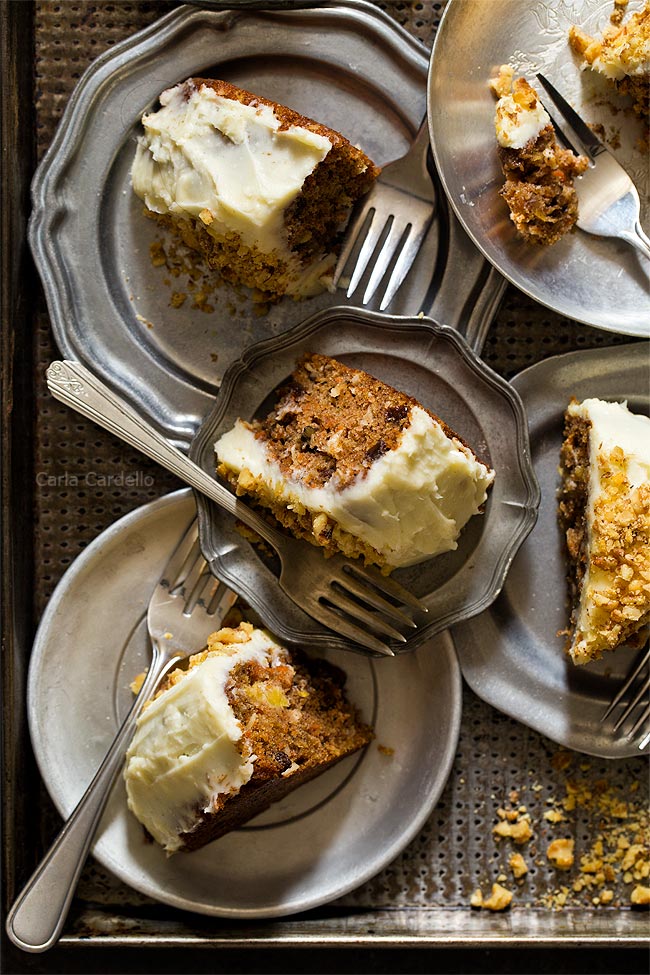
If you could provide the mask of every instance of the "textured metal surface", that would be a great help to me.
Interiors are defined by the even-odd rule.
[[[208,474],[215,470],[214,442],[241,417],[248,420],[267,411],[270,394],[290,375],[302,354],[315,351],[341,359],[349,366],[362,369],[410,395],[442,418],[497,472],[483,516],[472,518],[461,534],[457,550],[394,572],[394,578],[423,601],[429,614],[414,616],[419,628],[407,637],[406,644],[390,643],[396,654],[412,650],[453,623],[481,612],[496,598],[514,555],[535,522],[539,493],[531,465],[525,414],[510,386],[484,365],[455,332],[426,319],[395,319],[364,310],[340,307],[323,312],[275,339],[251,348],[227,372],[213,410],[206,417],[191,446],[190,455]],[[273,571],[258,557],[253,546],[238,533],[234,517],[200,497],[199,520],[203,550],[218,577],[244,596],[283,639],[323,646],[340,641],[306,615],[278,587]]]
[[[346,670],[348,695],[374,729],[376,738],[362,753],[354,755],[277,803],[250,824],[192,854],[171,857],[146,838],[139,823],[127,810],[124,783],[118,780],[98,830],[94,855],[125,882],[167,904],[208,914],[247,918],[284,915],[312,908],[359,886],[393,860],[419,831],[443,789],[454,758],[461,716],[461,682],[457,661],[447,634],[400,660],[378,661],[331,650],[325,656]],[[195,509],[191,491],[182,491],[143,507],[111,527],[90,545],[56,590],[38,631],[30,668],[29,713],[31,735],[40,770],[60,813],[67,817],[93,775],[130,705],[129,682],[149,661],[146,634],[146,608],[157,579]],[[204,640],[211,630],[209,620],[204,623]]]
[[[184,445],[209,407],[226,367],[252,342],[275,336],[314,312],[346,300],[342,291],[298,302],[288,298],[269,308],[253,304],[249,295],[205,275],[173,274],[177,246],[143,215],[143,205],[130,188],[130,169],[142,113],[154,105],[160,92],[188,76],[216,75],[279,101],[344,132],[380,165],[405,153],[425,112],[428,52],[375,7],[356,0],[343,0],[307,10],[214,11],[185,6],[173,11],[153,29],[123,43],[84,74],[34,181],[30,242],[43,281],[57,342],[65,357],[87,364],[132,401],[165,433]],[[503,284],[459,229],[443,195],[436,189],[439,210],[406,281],[390,307],[393,313],[417,315],[423,309],[441,321],[466,330],[483,304],[488,315]],[[462,286],[439,288],[444,269],[450,263],[464,266]],[[160,266],[153,266],[151,247],[160,244],[164,251]]]
[[[604,758],[619,758],[637,755],[637,743],[620,735],[612,736],[610,725],[600,725],[600,718],[630,668],[637,651],[625,649],[586,666],[576,667],[562,651],[568,611],[565,575],[565,543],[557,523],[558,462],[563,433],[564,412],[572,396],[580,400],[595,396],[617,401],[627,400],[631,411],[647,414],[650,406],[648,381],[649,345],[636,343],[621,348],[572,353],[543,361],[516,377],[513,384],[520,392],[528,414],[532,455],[543,496],[538,521],[515,559],[501,596],[486,613],[452,630],[465,679],[483,699],[565,746]]]
[[[585,894],[570,912],[554,912],[541,906],[541,896],[557,887],[558,874],[543,858],[544,840],[553,830],[542,819],[548,797],[564,794],[567,775],[552,765],[558,749],[539,734],[496,711],[465,688],[460,742],[450,778],[436,809],[416,839],[387,869],[324,912],[273,924],[233,925],[166,910],[117,880],[97,862],[88,862],[63,943],[77,946],[82,938],[92,946],[217,944],[221,946],[337,944],[558,944],[624,944],[647,937],[647,918],[627,910],[630,886],[618,883],[615,902],[623,909],[596,908]],[[56,583],[69,563],[98,533],[127,511],[174,488],[173,478],[51,399],[44,386],[45,366],[58,355],[42,298],[36,323],[24,319],[15,326],[35,330],[34,379],[37,400],[33,430],[35,613],[39,618]],[[35,92],[36,134],[40,156],[49,145],[74,84],[91,61],[119,41],[150,24],[174,5],[162,2],[99,4],[87,2],[41,2],[35,3],[36,81]],[[510,286],[484,343],[483,358],[506,378],[544,358],[571,350],[623,344],[625,339],[574,322],[542,306]],[[498,845],[491,832],[497,810],[516,787],[541,827],[536,842],[539,852],[509,914],[503,916],[472,912],[468,906],[473,887],[497,878],[510,850]],[[646,765],[642,760],[607,762],[572,756],[572,772],[593,782],[605,781],[622,794],[638,781],[638,802],[648,805]],[[390,2],[379,5],[430,48],[444,3]],[[33,787],[30,808],[38,811],[35,830],[24,834],[37,850],[52,839],[60,821],[44,788]],[[599,830],[598,815],[581,808],[565,827],[584,851]],[[464,267],[454,267],[442,286],[453,289]]]
[[[543,0],[452,0],[441,26],[434,53],[436,68],[429,78],[430,127],[435,156],[445,188],[457,215],[479,248],[511,282],[551,309],[606,330],[644,337],[648,337],[648,261],[622,240],[596,237],[576,231],[549,248],[532,246],[517,236],[504,201],[497,194],[504,182],[497,156],[494,126],[494,99],[487,82],[499,65],[508,62],[533,85],[536,71],[543,71],[587,121],[605,124],[608,140],[615,144],[614,155],[634,179],[643,202],[641,222],[647,229],[650,224],[649,172],[646,153],[638,147],[643,131],[642,121],[622,110],[621,101],[603,78],[580,70],[580,59],[571,53],[567,37],[572,23],[597,34],[606,25],[614,5],[608,0],[567,0],[555,5]]]

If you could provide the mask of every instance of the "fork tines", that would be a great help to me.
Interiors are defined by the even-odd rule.
[[[627,723],[632,722],[632,726],[624,733],[627,738],[633,738],[638,732],[642,732],[642,736],[639,742],[639,750],[643,750],[650,742],[650,727],[646,727],[650,720],[650,643],[642,653],[639,660],[635,662],[627,677],[601,718],[601,723],[605,722],[618,708],[623,708],[616,718],[613,727],[614,732],[623,728]]]
[[[340,574],[333,579],[326,596],[321,599],[321,610],[328,609],[338,617],[336,628],[350,639],[387,656],[394,656],[394,651],[379,637],[385,637],[399,643],[406,643],[407,639],[397,627],[416,629],[418,624],[401,606],[408,606],[427,614],[427,606],[395,580],[387,577],[374,569],[350,563],[343,563]],[[361,629],[360,624],[364,624],[367,629]],[[379,636],[373,635],[372,630]]]

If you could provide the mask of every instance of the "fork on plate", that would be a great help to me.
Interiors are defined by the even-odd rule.
[[[633,739],[635,735],[639,735],[638,747],[641,752],[650,744],[650,644],[649,642],[634,662],[623,684],[613,698],[600,720],[604,724],[609,718],[614,722],[612,730],[615,733],[619,731],[627,738]]]
[[[549,114],[560,137],[573,151],[588,158],[590,165],[583,175],[577,178],[574,184],[578,198],[579,212],[577,226],[585,232],[600,236],[621,238],[636,248],[646,257],[650,259],[650,240],[640,225],[640,203],[637,189],[628,174],[605,145],[600,141],[585,122],[543,74],[538,73],[537,78],[551,99],[556,111]]]
[[[138,695],[95,776],[54,842],[10,910],[6,923],[7,934],[14,944],[27,952],[43,952],[55,944],[63,927],[84,863],[117,774],[121,768],[143,704],[150,699],[161,678],[179,660],[203,648],[210,633],[218,628],[236,598],[235,594],[213,577],[200,551],[197,524],[194,520],[174,551],[150,599],[147,615],[147,625],[152,647],[152,658]]]
[[[256,532],[276,550],[281,562],[280,586],[295,603],[316,620],[356,644],[383,655],[395,656],[386,640],[390,639],[397,643],[407,643],[401,629],[413,630],[418,625],[404,607],[427,614],[426,605],[398,583],[375,570],[337,556],[326,559],[321,549],[291,537],[278,530],[192,461],[157,431],[117,394],[79,362],[52,362],[47,371],[48,387],[55,397],[150,457],[215,502]]]
[[[361,302],[364,306],[372,300],[387,272],[392,268],[380,302],[381,312],[388,307],[416,258],[436,211],[436,196],[427,165],[429,146],[428,124],[426,115],[409,151],[401,158],[384,166],[372,189],[358,201],[349,220],[332,283],[337,286],[349,262],[354,261],[350,270],[347,297],[351,297],[359,285],[366,271],[370,268],[370,275]],[[358,249],[355,261],[351,255]]]

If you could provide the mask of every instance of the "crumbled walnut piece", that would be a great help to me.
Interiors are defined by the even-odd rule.
[[[507,95],[511,92],[514,73],[514,69],[509,64],[502,64],[498,70],[498,74],[490,80],[489,85],[491,90],[498,99]]]
[[[499,911],[504,910],[509,907],[513,898],[513,893],[498,883],[493,883],[490,897],[482,902],[482,908],[494,911]]]
[[[533,837],[533,833],[529,819],[520,819],[515,822],[502,821],[496,824],[493,829],[493,834],[498,838],[509,838],[518,844],[523,844],[529,841]]]
[[[143,683],[146,676],[146,671],[143,671],[135,677],[133,681],[129,685],[131,690],[134,695],[137,695],[141,689]]]
[[[513,874],[516,879],[523,877],[528,871],[527,865],[523,857],[520,853],[513,853],[510,857],[508,862]]]
[[[481,908],[483,904],[483,895],[481,889],[477,888],[472,894],[470,899],[470,903],[471,907],[476,908]]]
[[[568,869],[574,864],[574,840],[571,838],[562,838],[554,840],[550,843],[547,849],[547,859],[558,869]]]
[[[639,884],[632,890],[630,898],[631,904],[638,906],[650,906],[650,887],[643,886]]]
[[[566,817],[558,810],[552,809],[544,812],[544,819],[552,823],[557,823],[566,821]]]

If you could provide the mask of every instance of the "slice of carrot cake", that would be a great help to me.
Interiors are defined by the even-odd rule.
[[[169,853],[194,850],[236,828],[345,757],[364,747],[373,735],[344,695],[345,674],[334,665],[282,647],[265,631],[243,621],[237,628],[225,628],[209,636],[207,649],[190,657],[187,665],[171,672],[139,718],[136,733],[126,756],[125,777],[129,808],[148,832]]]
[[[630,412],[625,403],[609,403],[594,398],[581,402],[573,401],[566,411],[560,470],[562,479],[559,497],[560,522],[566,535],[569,589],[572,608],[566,648],[576,664],[584,664],[629,641],[646,637],[644,627],[650,620],[650,419]]]
[[[339,552],[387,567],[410,565],[456,548],[459,534],[470,518],[482,510],[495,474],[444,422],[413,399],[364,372],[349,367],[326,355],[308,354],[303,357],[267,418],[249,423],[241,419],[215,443],[219,474],[228,479],[238,494],[244,494],[271,511],[278,521],[296,535],[324,547],[327,553]]]
[[[353,202],[367,191],[380,171],[365,154],[337,132],[286,107],[222,81],[194,78],[161,93],[159,109],[143,116],[144,134],[139,137],[131,175],[134,192],[143,200],[148,211],[171,228],[213,268],[229,281],[250,286],[269,298],[310,296],[325,289],[336,260],[334,249]]]
[[[584,58],[583,66],[601,74],[622,94],[631,96],[635,113],[647,123],[650,112],[650,2],[646,2],[642,10],[633,13],[626,23],[620,23],[620,16],[614,16],[600,39],[592,37],[576,26],[572,26],[569,33],[569,42],[574,51]]]
[[[491,86],[498,99],[496,107],[495,122],[499,158],[506,181],[500,193],[509,207],[511,218],[519,234],[527,241],[545,245],[554,244],[573,228],[578,217],[578,199],[573,183],[575,177],[585,171],[588,165],[587,159],[559,146],[554,127],[535,91],[523,77],[513,81],[513,69],[508,65],[502,65]]]

